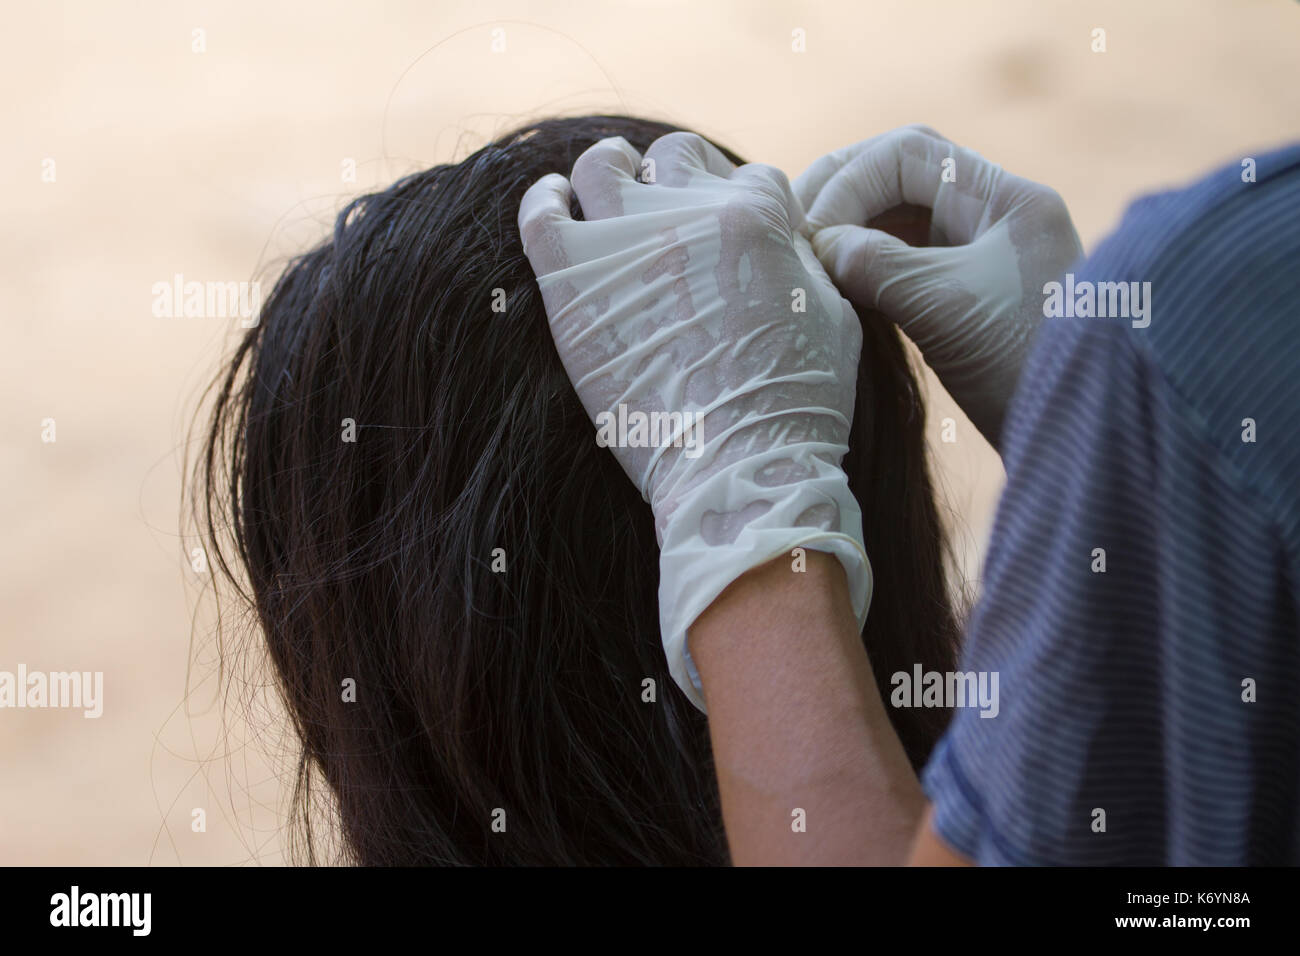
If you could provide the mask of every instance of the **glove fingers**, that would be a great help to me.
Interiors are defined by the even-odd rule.
[[[575,162],[571,175],[572,185],[581,206],[584,218],[588,220],[610,219],[624,214],[625,191],[641,187],[637,180],[641,165],[641,155],[623,137],[609,137],[596,142],[581,154]]]
[[[794,249],[811,280],[811,286],[805,289],[807,296],[810,300],[815,296],[820,300],[828,315],[841,315],[857,334],[859,348],[861,335],[860,322],[849,301],[847,301],[814,253],[810,241],[799,233],[794,236]],[[853,366],[856,370],[857,353],[856,346],[853,352]],[[856,379],[856,373],[847,378]]]
[[[842,224],[861,225],[892,208],[907,203],[929,207],[933,212],[933,230],[953,244],[971,242],[987,224],[989,206],[996,193],[1002,176],[1001,169],[970,150],[914,129],[893,132],[862,150],[824,184],[808,214],[813,227]]]
[[[882,231],[853,225],[838,225],[819,230],[812,238],[813,251],[839,290],[854,304],[875,309],[881,309],[880,289],[901,271],[906,271],[906,262],[913,249],[899,239]]]
[[[828,153],[815,160],[793,183],[794,191],[805,211],[810,211],[820,192],[830,179],[863,151],[900,130],[891,130]],[[900,129],[912,130],[927,136],[946,141],[944,137],[932,128],[922,124],[911,124]]]
[[[718,148],[697,134],[680,131],[665,135],[655,140],[645,152],[643,182],[674,187],[683,187],[689,183],[692,176],[702,172],[725,179],[730,177],[735,167]]]
[[[784,214],[785,221],[791,233],[812,231],[804,229],[806,221],[803,208],[796,196],[787,175],[778,168],[767,164],[751,163],[736,169],[731,175],[731,181],[748,185],[760,194],[765,195],[776,203],[779,211]]]
[[[528,188],[521,200],[517,221],[525,254],[537,275],[541,277],[565,268],[570,264],[562,242],[563,229],[573,223],[570,213],[571,184],[568,179],[556,172],[543,177]]]

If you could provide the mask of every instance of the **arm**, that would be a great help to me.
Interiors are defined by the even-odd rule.
[[[703,683],[724,816],[733,862],[737,864],[898,864],[904,861],[923,806],[922,793],[879,697],[850,602],[843,568],[833,556],[809,550],[805,573],[793,573],[789,558],[782,557],[745,574],[720,595],[690,629],[690,649]],[[795,808],[805,810],[806,832],[795,832]],[[779,704],[755,707],[755,700]]]
[[[956,852],[938,837],[933,826],[933,809],[927,805],[911,852],[909,865],[916,867],[973,866],[972,861]]]
[[[872,575],[862,539],[861,512],[841,468],[854,408],[862,331],[858,316],[833,286],[802,233],[803,214],[781,172],[758,164],[734,167],[716,148],[693,134],[675,133],[658,139],[642,155],[622,139],[601,140],[575,161],[570,180],[555,173],[536,182],[520,201],[520,234],[537,276],[557,350],[598,434],[651,505],[660,542],[660,624],[670,674],[690,700],[710,713],[725,819],[736,859],[742,862],[903,862],[919,808],[919,788],[886,716],[859,638],[870,602]],[[680,421],[684,432],[634,440],[611,423],[667,415]],[[794,548],[803,548],[808,570],[795,574],[787,562]],[[569,216],[575,194],[585,218]],[[687,640],[704,656],[703,675]],[[637,175],[642,167],[656,171],[650,182]]]
[[[1204,209],[1181,195],[1137,207],[1076,276],[1081,284],[1145,280],[1166,296],[1150,329],[1125,318],[1059,319],[1046,323],[1011,410],[1004,437],[1007,480],[985,565],[983,594],[967,629],[962,670],[997,676],[1001,696],[985,718],[977,708],[959,708],[923,775],[933,808],[932,833],[981,865],[1235,865],[1285,862],[1294,848],[1278,835],[1293,832],[1294,740],[1276,729],[1296,727],[1294,695],[1252,696],[1254,675],[1285,683],[1296,673],[1294,612],[1277,527],[1252,456],[1260,446],[1242,442],[1238,395],[1282,396],[1295,339],[1285,309],[1296,299],[1273,278],[1290,250],[1283,245],[1247,266],[1230,251],[1269,214],[1286,217],[1271,196],[1252,185],[1236,208]],[[918,856],[933,842],[923,834]]]

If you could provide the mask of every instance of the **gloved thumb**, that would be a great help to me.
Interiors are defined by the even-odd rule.
[[[918,251],[890,233],[854,225],[839,225],[821,228],[812,237],[812,248],[828,274],[844,296],[857,306],[879,309],[882,289],[902,272],[908,271],[911,255]]]

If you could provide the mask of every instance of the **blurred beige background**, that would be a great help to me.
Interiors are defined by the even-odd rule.
[[[270,713],[249,726],[214,695],[211,608],[185,555],[197,543],[179,536],[181,454],[196,400],[237,330],[237,319],[154,317],[151,287],[180,273],[188,280],[271,282],[282,259],[320,237],[345,197],[468,150],[520,119],[560,112],[619,109],[691,125],[748,156],[797,173],[825,150],[917,120],[1066,196],[1087,248],[1107,232],[1131,198],[1300,135],[1300,5],[1293,0],[1057,2],[1050,0],[723,2],[628,0],[617,2],[162,3],[54,3],[8,9],[2,44],[4,201],[0,445],[3,449],[0,669],[104,671],[104,715],[96,721],[62,710],[0,710],[0,863],[243,864],[284,862],[282,731]],[[963,420],[957,444],[937,447],[966,565],[975,568],[1001,475],[997,460]],[[931,430],[952,407],[936,392]],[[191,830],[193,808],[206,810],[206,833]],[[1105,29],[1106,53],[1090,51],[1096,27]],[[41,441],[45,418],[56,419],[56,442]],[[791,51],[794,29],[806,31],[806,53]],[[343,181],[348,159],[356,161],[356,183]]]

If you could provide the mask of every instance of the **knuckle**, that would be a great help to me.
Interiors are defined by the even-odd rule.
[[[766,182],[748,182],[727,205],[729,222],[732,229],[748,235],[765,236],[775,231],[787,233],[792,229],[788,210],[783,194]]]
[[[763,235],[773,227],[773,207],[763,199],[747,195],[743,200],[728,204],[727,212],[728,228],[737,234],[750,235]]]
[[[1070,218],[1067,206],[1064,199],[1059,192],[1052,187],[1035,183],[1031,195],[1033,203],[1039,215],[1051,222],[1069,222]]]
[[[900,143],[901,147],[909,151],[922,151],[928,147],[932,138],[922,131],[919,127],[909,126],[896,131],[896,136]]]
[[[745,165],[744,169],[752,171],[755,175],[756,180],[762,182],[774,189],[778,195],[783,195],[791,190],[790,182],[786,173],[778,167],[764,163],[753,163]]]
[[[708,154],[705,140],[699,134],[683,131],[676,131],[660,137],[646,150],[645,157],[656,164],[656,178],[668,185],[683,185],[689,178],[689,168],[703,165]]]
[[[674,154],[688,151],[702,152],[705,146],[705,140],[699,134],[687,131],[675,131],[666,134],[656,140],[652,147],[670,154]]]
[[[538,212],[534,212],[521,219],[518,225],[525,253],[533,246],[544,239],[548,231],[548,217]]]
[[[582,153],[575,162],[573,168],[573,177],[589,176],[609,166],[619,164],[626,156],[627,143],[620,138],[598,141]]]

